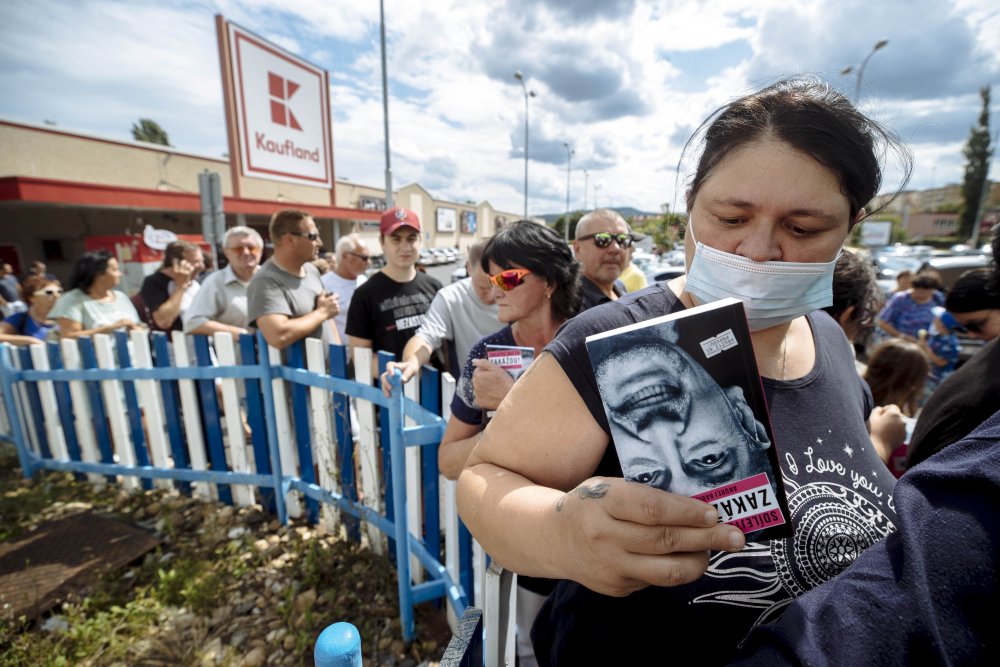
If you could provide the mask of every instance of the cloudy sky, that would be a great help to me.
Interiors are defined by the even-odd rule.
[[[573,148],[570,191],[572,208],[587,206],[630,206],[653,212],[674,201],[674,170],[686,138],[708,112],[732,98],[788,74],[814,73],[853,96],[857,78],[840,70],[860,64],[880,39],[889,43],[869,59],[861,85],[861,106],[903,136],[915,154],[914,189],[960,182],[964,165],[962,148],[981,109],[979,88],[1000,83],[1000,8],[994,0],[736,0],[719,2],[618,0],[385,0],[392,163],[395,186],[417,181],[436,196],[457,201],[488,201],[501,210],[517,212],[523,208],[524,94],[513,72],[522,71],[530,91],[530,213],[564,211],[567,193],[567,142]],[[153,118],[165,128],[178,150],[220,157],[227,149],[214,16],[216,12],[330,72],[335,166],[338,177],[377,187],[385,182],[378,9],[376,0],[102,0],[1,0],[0,5],[0,117],[124,139],[136,118]],[[991,128],[1000,127],[1000,88],[993,87]],[[990,178],[1000,180],[1000,168],[994,162]]]

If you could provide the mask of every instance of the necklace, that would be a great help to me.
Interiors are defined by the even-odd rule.
[[[781,381],[784,381],[786,377],[787,343],[788,333],[787,331],[783,339],[782,350]]]

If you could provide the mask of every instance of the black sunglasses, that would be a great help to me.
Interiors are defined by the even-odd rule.
[[[291,231],[286,233],[301,237],[308,238],[309,241],[316,241],[320,236],[319,232],[305,232]]]
[[[576,239],[578,241],[583,241],[593,239],[595,245],[599,248],[606,248],[610,246],[612,241],[616,241],[619,247],[623,249],[631,247],[633,243],[633,238],[628,234],[613,234],[605,232],[600,232],[583,236]]]

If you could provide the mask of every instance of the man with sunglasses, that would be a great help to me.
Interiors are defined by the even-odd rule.
[[[326,292],[321,284],[319,271],[311,261],[316,258],[321,242],[316,224],[310,215],[302,211],[286,209],[273,214],[269,227],[269,235],[274,247],[274,254],[251,279],[248,289],[248,318],[251,325],[259,329],[270,346],[282,349],[306,337],[320,338],[326,343],[340,343],[336,327],[323,325],[326,321],[334,318],[340,310],[337,297]]]
[[[367,281],[366,273],[371,261],[369,250],[364,240],[355,232],[338,239],[335,248],[335,265],[333,270],[322,276],[321,279],[324,289],[338,297],[341,309],[334,319],[341,341],[347,342],[346,329],[347,314],[355,290]]]
[[[576,228],[576,238],[573,245],[574,255],[581,265],[581,283],[582,291],[581,312],[600,304],[617,299],[627,291],[619,278],[629,261],[628,251],[633,241],[628,224],[617,212],[607,209],[599,209],[582,216]]]
[[[385,259],[385,266],[355,291],[347,315],[346,332],[350,346],[390,352],[401,359],[407,343],[421,325],[432,300],[442,285],[438,280],[416,269],[421,243],[421,230],[419,218],[415,212],[404,208],[394,208],[385,212],[380,218],[380,242]]]
[[[927,401],[918,418],[908,451],[907,467],[913,467],[942,449],[962,439],[1000,408],[1000,269],[997,265],[997,259],[1000,255],[1000,228],[994,232],[992,244],[994,261],[991,269],[977,269],[963,273],[952,287],[946,300],[946,307],[958,324],[964,327],[968,335],[988,342],[970,359],[941,383]]]

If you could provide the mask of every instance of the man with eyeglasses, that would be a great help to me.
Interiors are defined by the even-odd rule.
[[[326,343],[341,343],[335,326],[323,326],[326,321],[334,318],[340,310],[337,297],[325,291],[320,280],[319,270],[311,262],[316,258],[321,242],[316,224],[308,213],[286,208],[274,214],[269,225],[269,235],[274,247],[274,254],[251,279],[248,289],[248,318],[250,325],[259,329],[270,346],[281,349],[307,337],[320,338]]]
[[[965,328],[969,336],[988,341],[974,356],[944,380],[927,400],[918,418],[908,450],[907,466],[912,468],[942,449],[964,438],[1000,408],[1000,268],[996,263],[1000,255],[1000,228],[994,234],[992,243],[994,262],[992,268],[967,271],[955,282],[946,299],[946,307],[958,324]]]
[[[222,251],[228,262],[226,267],[209,275],[203,282],[191,305],[183,315],[183,329],[185,333],[210,335],[219,332],[229,332],[235,336],[248,331],[248,287],[251,279],[260,268],[259,264],[263,249],[263,240],[258,232],[246,226],[237,226],[227,230],[224,236]]]
[[[617,299],[627,291],[619,278],[629,260],[628,252],[633,240],[627,223],[617,212],[607,209],[599,209],[582,216],[576,228],[576,238],[573,245],[574,254],[581,265],[581,278],[582,296],[580,313],[597,305]]]
[[[365,273],[370,265],[370,253],[363,239],[356,232],[345,236],[338,240],[335,247],[335,264],[333,270],[321,276],[321,281],[326,291],[336,295],[339,300],[341,310],[334,319],[341,341],[347,341],[346,330],[347,313],[355,290],[367,281]]]
[[[389,352],[401,359],[406,344],[420,326],[434,296],[443,285],[436,279],[415,269],[421,245],[421,230],[419,218],[415,212],[404,208],[394,208],[385,212],[380,218],[380,242],[385,259],[385,266],[355,291],[348,311],[346,328],[349,344],[353,347],[362,347]]]

